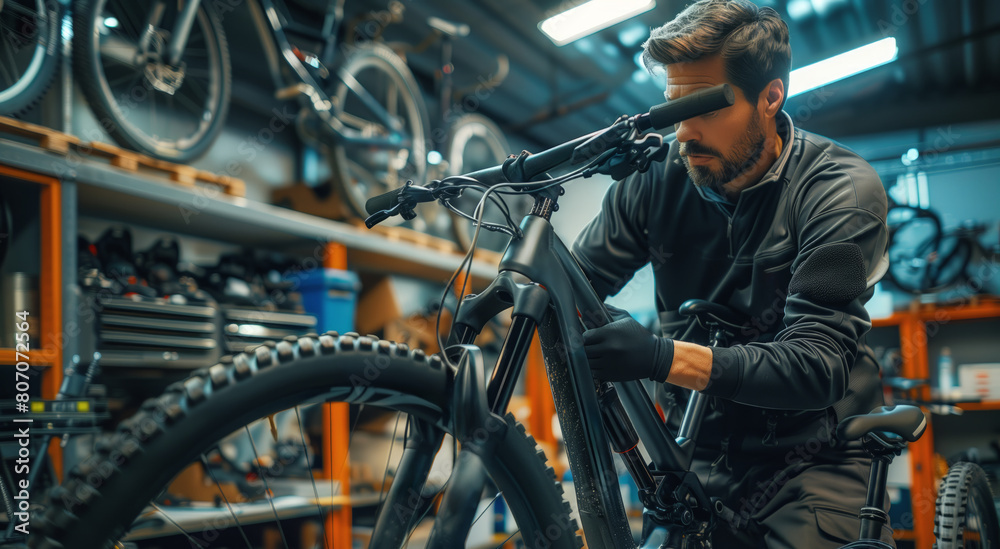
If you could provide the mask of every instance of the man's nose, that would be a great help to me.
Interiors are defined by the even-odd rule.
[[[678,141],[682,143],[689,141],[701,139],[700,131],[696,122],[689,119],[675,124],[675,136]]]

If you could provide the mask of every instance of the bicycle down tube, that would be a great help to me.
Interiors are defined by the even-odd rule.
[[[595,386],[580,344],[582,328],[580,317],[592,328],[611,321],[604,306],[562,242],[556,238],[548,221],[533,214],[522,222],[523,239],[512,241],[500,264],[500,274],[482,293],[466,298],[455,321],[458,342],[470,343],[489,319],[507,308],[512,308],[512,323],[487,389],[492,411],[500,415],[504,412],[527,354],[527,345],[535,328],[539,326],[549,376],[561,425],[578,427],[584,431],[578,441],[567,434],[567,445],[581,445],[569,450],[574,479],[580,493],[595,493],[601,496],[580,501],[581,519],[588,535],[600,530],[605,545],[616,547],[634,547],[620,500],[620,494],[614,469],[609,447],[620,454],[638,487],[643,504],[653,506],[656,486],[651,472],[637,450],[636,443],[641,439],[652,461],[654,471],[687,471],[693,457],[694,438],[683,434],[675,441],[660,419],[640,382],[619,383],[620,392],[609,382]],[[546,324],[546,313],[554,314],[554,326]],[[596,473],[595,478],[587,479],[587,471]],[[573,430],[564,426],[564,434]]]

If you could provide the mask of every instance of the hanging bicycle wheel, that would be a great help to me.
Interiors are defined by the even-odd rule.
[[[188,162],[205,153],[223,127],[230,100],[231,72],[228,48],[220,21],[206,2],[200,3],[179,59],[174,59],[170,51],[180,8],[188,4],[181,2],[136,2],[132,0],[89,0],[81,2],[74,15],[74,61],[78,70],[80,86],[100,125],[120,144],[151,156],[177,162]]]
[[[935,549],[980,549],[1000,547],[1000,525],[990,485],[985,473],[978,465],[967,462],[959,462],[950,467],[946,476],[942,479],[936,504],[935,523]]]
[[[93,549],[108,548],[113,541],[176,534],[184,546],[223,546],[258,547],[264,521],[288,546],[331,547],[321,539],[301,539],[281,525],[298,516],[325,526],[327,512],[338,510],[333,529],[321,525],[319,537],[352,538],[357,545],[376,548],[401,547],[409,541],[450,538],[449,547],[488,539],[496,548],[512,536],[562,549],[579,547],[576,529],[551,468],[544,467],[544,457],[512,416],[495,420],[481,431],[494,450],[458,453],[459,460],[479,461],[491,480],[471,486],[447,476],[461,467],[432,467],[438,454],[450,454],[449,443],[441,451],[443,433],[452,431],[454,371],[438,358],[400,344],[332,332],[321,336],[294,337],[246,351],[169,388],[161,397],[146,402],[139,414],[121,424],[114,439],[97,445],[96,454],[69,473],[65,484],[49,493],[49,509],[33,530],[42,532],[30,546]],[[176,502],[172,480],[192,463],[201,464],[217,484],[208,502]],[[347,444],[321,445],[323,427],[311,427],[329,413],[318,402],[350,403],[349,418],[341,429],[330,420],[332,437],[340,433]],[[313,479],[314,456],[328,453],[326,470],[345,483]],[[514,518],[499,533],[492,530],[500,499]],[[447,501],[456,493],[473,512]],[[291,471],[297,470],[301,479],[293,481]],[[464,516],[456,527],[455,514]]]
[[[477,114],[466,114],[457,119],[450,129],[445,158],[448,163],[448,175],[459,175],[501,164],[511,152],[501,129],[487,117]],[[463,249],[470,247],[476,227],[474,223],[456,214],[453,218],[453,226],[456,239]],[[511,217],[516,224],[529,211],[533,203],[533,198],[529,196],[501,195],[510,210]],[[503,233],[481,230],[479,237],[478,247],[494,251],[502,252],[506,247],[510,237]],[[472,191],[464,191],[462,196],[452,201],[452,205],[472,216],[483,193]],[[496,224],[505,224],[506,218],[492,202],[486,205],[484,221]]]
[[[2,0],[0,4],[0,80],[0,115],[17,115],[35,105],[42,97],[49,85],[59,63],[61,27],[64,7],[61,3],[38,0]]]
[[[426,173],[427,139],[427,113],[420,90],[405,63],[387,47],[378,43],[366,43],[352,49],[340,67],[331,96],[334,104],[332,123],[341,137],[331,144],[331,165],[334,177],[346,202],[355,215],[362,218],[368,217],[364,206],[368,199],[404,185],[409,180],[423,185]],[[404,220],[396,215],[382,224],[399,224]]]
[[[888,278],[903,290],[916,294],[938,292],[949,288],[964,280],[973,251],[969,241],[958,237],[957,233],[945,233],[939,216],[931,210],[906,206],[891,207],[887,216],[890,240],[888,250],[889,262]]]

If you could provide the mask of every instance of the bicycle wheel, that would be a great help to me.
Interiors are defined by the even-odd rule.
[[[334,178],[339,185],[341,194],[354,214],[362,218],[367,217],[365,204],[368,199],[403,185],[408,179],[422,185],[426,174],[427,138],[427,113],[421,92],[412,74],[401,59],[384,44],[366,43],[351,50],[340,67],[332,93],[334,122],[345,138],[332,143],[330,158]],[[393,216],[382,223],[391,225],[402,223],[402,216]]]
[[[502,131],[496,124],[486,117],[478,114],[467,114],[458,118],[451,127],[446,147],[446,157],[449,175],[459,175],[501,164],[511,152]],[[475,224],[455,213],[452,224],[456,240],[463,249],[470,248],[475,230]],[[515,223],[529,212],[534,200],[529,196],[503,195],[503,199],[510,209],[511,216]],[[484,230],[480,232],[478,247],[502,253],[510,238],[506,234]],[[475,192],[465,192],[460,198],[452,200],[452,204],[462,211],[472,215],[482,194]],[[484,221],[499,224],[505,223],[505,216],[491,203],[486,206]]]
[[[936,504],[935,527],[936,549],[973,548],[993,548],[1000,547],[1000,525],[990,486],[985,473],[978,465],[967,462],[958,462],[949,468],[947,476],[942,479]]]
[[[294,337],[248,350],[169,388],[161,397],[146,402],[141,412],[120,425],[115,440],[97,445],[97,454],[72,470],[65,485],[50,492],[47,515],[32,530],[45,532],[30,547],[104,548],[130,530],[155,524],[180,528],[182,521],[176,507],[154,506],[133,522],[184,466],[218,453],[232,454],[216,442],[247,424],[292,406],[300,427],[300,404],[334,401],[352,403],[353,426],[373,408],[405,414],[431,429],[450,430],[453,371],[437,357],[397,344],[351,333],[340,336],[332,332],[319,336]],[[510,415],[504,423],[487,434],[497,442],[496,451],[480,456],[485,469],[502,494],[524,540],[543,540],[546,547],[579,548],[576,529],[551,468],[545,468],[543,455]],[[434,507],[422,497],[421,481],[409,492],[393,488],[402,478],[414,478],[400,465],[394,470],[386,464],[385,471],[396,480],[370,483],[367,499],[352,480],[353,532],[359,538],[376,523],[372,536],[396,534],[391,543],[373,540],[371,547],[400,547],[413,532],[427,526],[419,520]],[[185,546],[205,546],[205,542],[238,531],[236,546],[251,546],[250,505],[274,510],[274,516],[289,502],[276,495],[275,478],[261,472],[267,502],[216,503],[214,510],[228,513],[229,518],[203,519],[200,526],[212,526],[210,533],[188,530]],[[424,479],[437,448],[434,443],[413,449],[422,458]],[[317,519],[325,512],[315,502],[308,512]],[[371,517],[374,513],[387,517],[387,527]],[[358,442],[358,429],[351,428],[349,441]],[[323,490],[328,496],[337,492],[331,485]],[[304,436],[301,450],[308,454]],[[390,448],[389,457],[401,454]],[[259,436],[253,452],[258,455]],[[343,449],[354,455],[359,449]],[[418,526],[400,529],[398,524]],[[266,463],[257,455],[256,464]]]
[[[5,0],[0,3],[0,89],[0,115],[18,115],[39,102],[50,83],[58,65],[61,23],[65,7],[57,2],[46,2],[42,0]]]
[[[100,124],[119,144],[161,159],[179,162],[191,161],[205,152],[222,129],[230,101],[231,72],[228,48],[220,21],[206,2],[202,2],[196,14],[180,61],[172,62],[168,51],[180,4],[168,2],[136,2],[132,0],[86,0],[74,12],[74,58],[81,88]]]

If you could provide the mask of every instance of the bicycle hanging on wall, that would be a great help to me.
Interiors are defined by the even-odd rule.
[[[205,153],[222,130],[231,99],[231,71],[228,45],[219,9],[248,9],[279,99],[296,99],[300,107],[295,125],[304,139],[317,140],[333,159],[334,177],[343,185],[386,185],[390,188],[408,180],[422,181],[426,171],[427,113],[417,83],[403,61],[384,44],[372,43],[342,48],[337,37],[345,0],[286,3],[282,0],[252,0],[243,2],[92,0],[71,3],[66,0],[6,0],[0,3],[0,20],[6,39],[0,42],[0,114],[17,114],[38,101],[57,67],[63,16],[71,11],[74,74],[101,127],[121,145],[164,160],[186,163]]]

